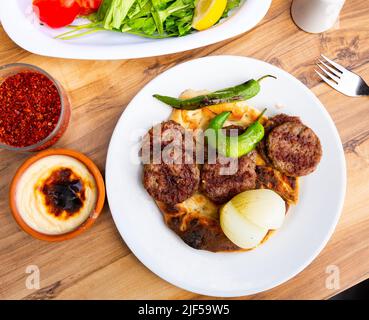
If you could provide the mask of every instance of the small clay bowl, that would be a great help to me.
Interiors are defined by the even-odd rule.
[[[11,183],[9,197],[11,211],[14,218],[20,227],[22,229],[27,233],[37,239],[52,242],[57,242],[67,240],[76,237],[91,227],[99,216],[103,208],[105,200],[105,187],[103,178],[97,166],[86,156],[76,151],[64,149],[50,149],[41,152],[31,157],[22,164],[17,171]],[[18,182],[23,174],[32,164],[45,157],[54,155],[63,155],[72,157],[83,163],[88,169],[95,179],[97,191],[97,198],[94,211],[90,213],[89,217],[79,226],[74,230],[65,234],[52,235],[41,233],[33,229],[24,221],[17,208],[16,199],[16,190]]]

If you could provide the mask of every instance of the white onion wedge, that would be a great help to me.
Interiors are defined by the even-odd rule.
[[[241,216],[245,217],[255,224],[262,228],[265,228],[273,230],[280,228],[284,222],[286,209],[284,200],[274,191],[266,189],[259,189],[257,190],[251,190],[243,192],[237,195],[230,201],[234,207],[239,213]]]
[[[230,201],[220,210],[220,224],[223,231],[228,238],[235,244],[241,248],[246,249],[251,249],[257,246],[261,242],[268,232],[268,228],[262,228],[256,225],[250,221],[245,217],[238,212]]]

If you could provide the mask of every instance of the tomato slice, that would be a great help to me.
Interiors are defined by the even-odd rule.
[[[92,13],[98,11],[99,8],[102,2],[102,0],[76,0],[79,4],[81,8],[81,10],[80,14],[83,15],[87,15]]]
[[[76,0],[33,0],[33,9],[39,18],[39,20],[47,25],[52,28],[58,28],[66,26],[71,24],[80,13],[81,9],[79,5]]]

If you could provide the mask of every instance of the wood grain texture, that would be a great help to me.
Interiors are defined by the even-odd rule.
[[[207,55],[229,54],[254,57],[272,63],[291,73],[307,85],[316,94],[326,107],[338,128],[346,152],[348,184],[344,211],[333,236],[323,251],[308,268],[286,283],[269,291],[241,299],[322,299],[327,298],[369,277],[369,98],[348,98],[336,92],[320,81],[314,73],[314,62],[321,52],[336,60],[369,80],[369,8],[366,0],[355,0],[347,1],[342,13],[339,27],[319,35],[304,33],[293,24],[289,12],[291,1],[274,0],[271,9],[265,18],[254,30],[241,36],[203,48],[177,54],[150,58],[120,61],[82,61],[47,58],[31,54],[16,46],[0,27],[0,65],[17,62],[25,62],[40,66],[59,80],[70,94],[73,107],[72,121],[66,133],[57,146],[79,150],[93,159],[103,172],[108,143],[117,120],[131,99],[146,83],[165,70],[181,62]],[[206,298],[177,288],[157,277],[138,261],[120,238],[112,219],[107,204],[101,217],[92,229],[76,239],[62,243],[50,244],[33,239],[19,229],[11,216],[8,205],[8,192],[9,184],[17,168],[28,156],[0,150],[0,299],[138,299],[202,299]],[[28,290],[25,285],[27,265],[37,265],[41,272],[41,288],[37,290]],[[340,288],[336,290],[327,289],[325,285],[327,276],[326,269],[330,264],[340,267]]]

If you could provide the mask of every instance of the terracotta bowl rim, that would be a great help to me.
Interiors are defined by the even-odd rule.
[[[75,237],[87,230],[92,226],[101,213],[105,202],[105,186],[103,178],[100,171],[93,161],[82,153],[68,149],[49,149],[40,152],[27,159],[18,169],[11,182],[9,193],[9,202],[12,215],[22,230],[37,239],[50,242],[57,242],[67,240]],[[32,228],[24,221],[19,212],[16,203],[16,190],[19,180],[26,170],[33,164],[43,158],[51,155],[63,155],[72,157],[83,163],[88,169],[95,179],[97,190],[97,199],[95,209],[91,212],[89,216],[82,224],[72,231],[63,234],[51,235],[42,233]]]

